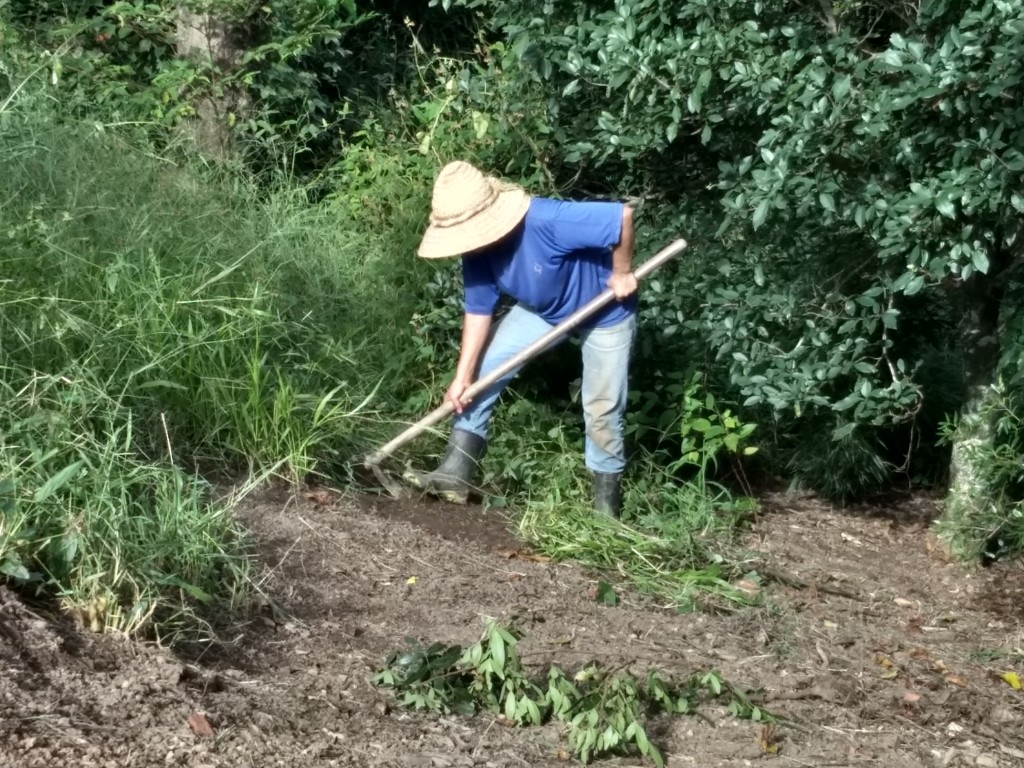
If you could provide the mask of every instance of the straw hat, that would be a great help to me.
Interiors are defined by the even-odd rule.
[[[418,250],[418,255],[429,259],[456,256],[484,247],[499,240],[513,230],[526,214],[531,198],[522,188],[485,175],[471,164],[461,161],[455,161],[445,166],[438,175],[433,188],[430,222]]]

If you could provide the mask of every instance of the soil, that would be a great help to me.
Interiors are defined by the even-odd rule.
[[[439,717],[405,712],[367,680],[405,636],[467,645],[478,638],[483,615],[512,620],[526,635],[521,648],[528,659],[572,668],[594,658],[682,675],[713,668],[735,685],[757,691],[765,708],[783,719],[768,739],[762,725],[733,718],[724,706],[707,706],[698,717],[658,718],[648,729],[671,766],[1007,766],[1024,766],[1024,695],[1000,676],[1012,671],[1024,678],[1024,566],[1019,562],[969,570],[946,560],[928,532],[936,504],[920,497],[840,510],[805,496],[768,496],[745,544],[775,577],[764,585],[759,605],[724,614],[670,612],[623,588],[617,606],[600,605],[592,596],[596,576],[572,564],[530,561],[498,512],[334,494],[321,489],[292,496],[274,493],[243,503],[238,512],[253,531],[265,572],[260,587],[269,600],[265,611],[207,645],[174,650],[86,632],[0,589],[0,765],[24,768],[189,766],[193,768],[296,766],[508,767],[565,765],[564,739],[557,727],[511,729],[492,716]],[[604,765],[641,765],[639,758],[624,756],[601,761]]]

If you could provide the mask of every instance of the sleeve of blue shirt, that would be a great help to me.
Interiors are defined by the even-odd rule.
[[[484,258],[463,257],[462,262],[464,285],[464,309],[466,313],[480,315],[492,315],[500,297],[499,290],[488,259]]]
[[[619,202],[585,201],[546,201],[550,207],[543,219],[542,230],[550,248],[560,256],[582,250],[612,248],[620,242],[624,204]]]

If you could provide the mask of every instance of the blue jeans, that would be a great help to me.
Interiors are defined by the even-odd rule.
[[[626,465],[623,431],[628,389],[628,369],[636,327],[636,315],[614,326],[603,328],[583,328],[575,332],[582,340],[583,373],[581,394],[586,430],[585,457],[586,466],[593,472],[608,473],[622,472]],[[482,377],[548,332],[553,326],[525,308],[517,305],[499,322],[485,351],[478,375]],[[486,438],[489,420],[495,404],[504,388],[519,372],[521,366],[507,374],[482,393],[453,420],[453,428],[471,432]]]

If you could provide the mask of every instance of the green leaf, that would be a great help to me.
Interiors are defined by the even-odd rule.
[[[977,271],[983,274],[987,274],[989,269],[990,263],[987,253],[981,249],[976,249],[972,255],[972,263]]]
[[[650,749],[650,745],[646,734],[642,727],[637,727],[635,734],[635,739],[637,746],[641,753],[646,755],[649,754]]]
[[[887,49],[881,57],[881,61],[889,67],[894,69],[902,67],[902,60],[898,51],[891,49]]]
[[[920,291],[924,284],[924,275],[916,275],[907,285],[904,289],[904,294],[908,296],[914,295]]]
[[[696,89],[691,91],[687,99],[687,108],[690,113],[696,113],[700,111],[702,102],[701,97],[701,89]]]
[[[29,581],[32,575],[22,563],[19,557],[15,554],[11,553],[0,562],[0,573],[2,573],[10,578],[21,581]]]
[[[61,539],[61,550],[62,556],[66,564],[70,566],[73,562],[78,551],[80,543],[80,538],[79,534],[73,531],[67,531]]]
[[[14,495],[15,489],[15,484],[13,478],[5,478],[0,481],[0,513],[7,514],[12,512],[15,507],[15,499]]]
[[[541,712],[536,702],[529,698],[526,698],[526,704],[527,714],[530,722],[535,725],[540,725],[542,720]]]
[[[834,213],[836,210],[834,199],[832,195],[826,192],[819,193],[819,201],[822,207],[826,210]]]
[[[505,669],[506,652],[505,641],[496,629],[492,628],[489,638],[489,647],[492,659],[494,660],[496,667],[496,673],[500,676],[504,677]]]
[[[956,217],[956,212],[954,204],[951,200],[944,200],[936,202],[936,208],[940,214],[948,218],[953,219]]]
[[[606,605],[612,606],[617,604],[619,599],[617,594],[612,585],[604,581],[599,581],[597,585],[596,594],[597,602]]]
[[[835,403],[832,407],[833,410],[838,411],[847,410],[862,400],[858,394],[854,393]]]
[[[850,92],[851,78],[849,75],[842,75],[833,82],[832,91],[833,98],[837,101],[841,100]]]
[[[832,439],[838,442],[852,434],[857,426],[857,422],[851,422],[833,430]]]
[[[765,221],[768,213],[769,205],[769,200],[762,200],[755,209],[752,220],[754,229],[758,229]]]
[[[213,601],[213,597],[201,588],[178,577],[168,574],[153,573],[152,577],[156,582],[181,589],[194,599],[204,603],[209,603]]]
[[[722,689],[722,682],[718,675],[713,673],[706,674],[705,681],[716,696],[721,695]]]
[[[41,503],[45,501],[52,495],[66,486],[75,476],[84,464],[84,460],[79,460],[65,467],[47,480],[41,487],[37,489],[33,497],[34,503]]]

